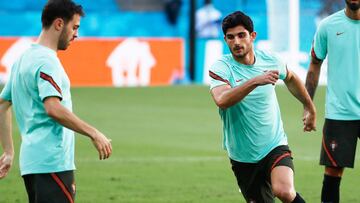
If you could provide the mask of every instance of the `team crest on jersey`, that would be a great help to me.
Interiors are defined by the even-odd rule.
[[[338,145],[336,141],[334,140],[333,139],[330,143],[331,152],[332,150],[334,152]]]

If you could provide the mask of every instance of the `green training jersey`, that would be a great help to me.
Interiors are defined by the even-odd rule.
[[[284,131],[274,85],[269,84],[257,87],[242,100],[234,105],[226,109],[219,109],[219,113],[223,123],[223,146],[227,151],[230,158],[238,162],[256,163],[267,155],[271,150],[280,145],[287,145],[287,138]],[[243,65],[234,60],[231,54],[225,55],[211,66],[209,73],[211,78],[210,89],[223,85],[229,85],[233,88],[240,86],[247,81],[255,77],[263,74],[269,70],[278,70],[280,74],[280,79],[285,79],[287,74],[286,65],[281,62],[278,58],[268,53],[259,50],[255,50],[255,63],[252,65]]]
[[[324,60],[327,55],[328,59],[327,82],[325,117],[329,119],[342,120],[360,120],[360,20],[353,20],[347,17],[344,10],[342,10],[324,19],[320,24],[315,35],[313,43],[312,55],[319,59]]]
[[[71,111],[72,107],[70,91],[70,82],[56,54],[56,52],[48,48],[34,43],[14,64],[12,68],[10,78],[1,93],[0,97],[6,100],[11,101],[22,138],[20,153],[20,165],[21,175],[40,173],[47,173],[71,170],[75,170],[74,159],[74,132],[64,127],[48,116],[45,110],[43,102],[47,97],[57,97],[61,99],[61,104]]]

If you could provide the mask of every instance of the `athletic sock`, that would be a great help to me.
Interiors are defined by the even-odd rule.
[[[296,193],[296,197],[295,198],[292,202],[293,203],[305,203],[305,200],[301,197],[299,193]]]
[[[339,192],[341,177],[337,177],[326,175],[324,175],[323,185],[321,195],[321,202],[324,203],[339,203],[339,201],[340,197]]]

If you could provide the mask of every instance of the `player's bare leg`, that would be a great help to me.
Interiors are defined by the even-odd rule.
[[[299,202],[297,203],[305,202],[301,197],[300,195],[296,193],[294,186],[293,175],[293,170],[290,168],[286,166],[277,166],[272,170],[271,175],[271,180],[272,188],[274,195],[278,198],[283,202],[288,203],[295,202],[293,203]]]

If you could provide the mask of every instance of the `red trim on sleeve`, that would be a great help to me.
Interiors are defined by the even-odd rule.
[[[231,86],[229,81],[224,79],[213,72],[211,71],[209,71],[209,76],[214,79],[217,80],[224,82]]]
[[[283,159],[286,157],[290,157],[291,155],[291,153],[287,152],[283,154],[277,158],[274,162],[271,167],[271,172],[273,169],[277,164],[278,163]]]
[[[317,57],[313,47],[312,46],[311,52],[311,56],[317,60],[320,61],[322,60]]]
[[[62,94],[62,92],[60,88],[57,84],[53,79],[52,77],[42,72],[40,72],[40,78],[41,78],[47,81],[61,94]]]
[[[51,173],[51,175],[52,177],[61,189],[62,190],[69,201],[70,203],[74,203],[74,201],[70,193],[66,188],[66,187],[59,177],[54,173]]]
[[[322,141],[322,145],[324,149],[324,150],[326,153],[331,163],[334,167],[338,167],[337,163],[336,162],[332,156],[331,155],[325,143],[324,137],[323,135]]]

